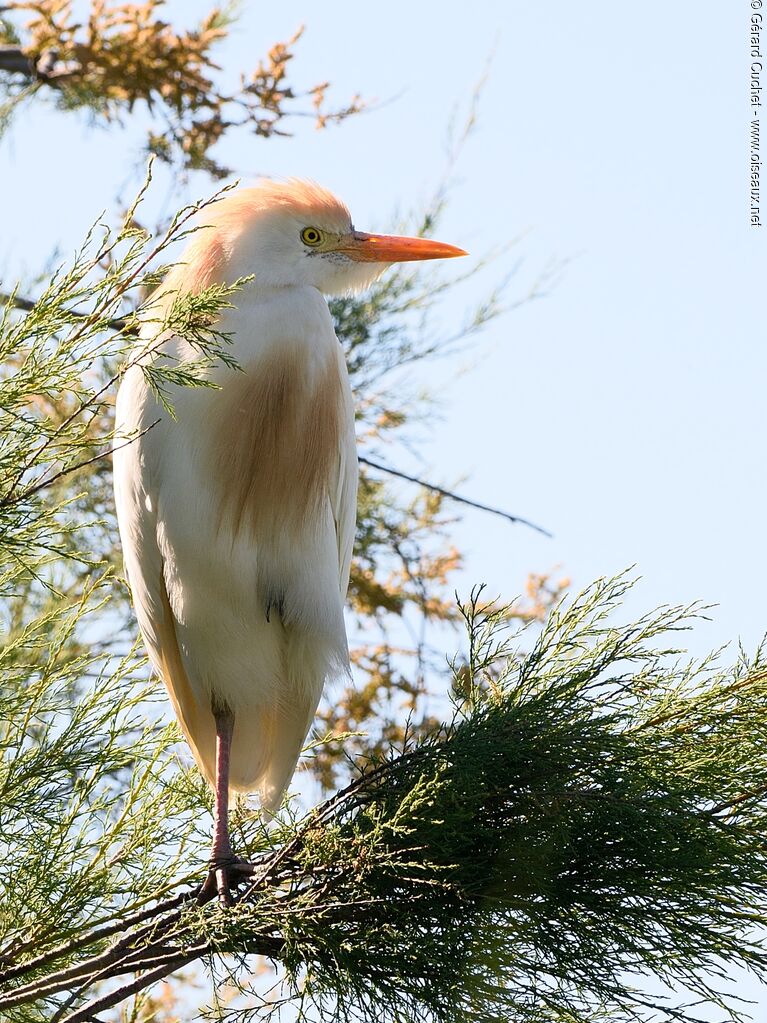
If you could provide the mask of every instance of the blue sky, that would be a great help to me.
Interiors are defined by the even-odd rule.
[[[449,485],[466,476],[462,491],[543,524],[555,533],[553,541],[473,512],[455,527],[454,540],[466,552],[465,589],[477,580],[510,597],[521,590],[526,574],[558,565],[578,586],[636,563],[643,580],[630,612],[661,603],[700,600],[720,605],[688,642],[697,654],[739,637],[752,649],[766,630],[765,433],[767,243],[762,229],[748,225],[749,1],[627,5],[520,2],[350,4],[332,0],[316,5],[286,1],[279,5],[243,4],[241,22],[221,58],[231,72],[253,65],[271,43],[307,23],[291,73],[299,86],[330,79],[338,103],[356,92],[380,102],[376,110],[321,134],[300,122],[292,139],[243,141],[223,154],[246,179],[263,173],[314,177],[345,198],[360,229],[390,227],[397,214],[419,209],[443,174],[448,123],[457,105],[463,110],[492,53],[477,126],[455,172],[455,188],[437,236],[481,255],[525,233],[520,244],[445,303],[440,315],[446,330],[523,256],[509,298],[520,297],[552,257],[568,263],[551,293],[504,316],[457,356],[424,372],[422,384],[440,399],[439,415],[419,431],[418,455],[405,466]],[[29,110],[0,148],[3,205],[0,262],[2,281],[40,268],[55,245],[68,254],[100,211],[133,191],[138,135],[131,130],[106,132],[39,107]],[[191,20],[208,5],[194,1],[169,5]]]

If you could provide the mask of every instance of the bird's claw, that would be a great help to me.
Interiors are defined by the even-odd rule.
[[[198,893],[197,899],[200,904],[206,903],[217,897],[222,906],[231,907],[234,902],[232,891],[236,889],[254,873],[254,866],[246,861],[234,856],[210,859],[208,875]]]

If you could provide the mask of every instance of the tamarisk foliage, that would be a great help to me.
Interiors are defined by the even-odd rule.
[[[455,712],[450,722],[378,762],[367,762],[350,785],[298,821],[287,813],[267,832],[253,816],[241,815],[236,834],[257,867],[232,910],[197,901],[206,847],[197,826],[208,796],[193,776],[172,769],[169,730],[137,725],[122,664],[88,690],[76,706],[61,699],[67,672],[50,648],[30,695],[20,686],[23,657],[1,689],[6,751],[3,763],[3,933],[0,1009],[8,1021],[85,1021],[201,957],[229,983],[247,983],[249,958],[264,954],[283,968],[283,997],[226,1018],[262,1018],[291,999],[309,1019],[400,1021],[656,1019],[695,1019],[693,1012],[647,998],[636,985],[636,974],[644,972],[718,1002],[717,983],[734,963],[765,975],[767,952],[753,936],[767,909],[767,865],[763,839],[767,815],[766,668],[760,659],[727,669],[678,659],[669,643],[696,618],[696,608],[665,608],[623,626],[614,622],[627,582],[620,578],[598,583],[553,612],[527,654],[519,653],[505,609],[483,604],[478,590],[463,609],[471,654],[454,665]],[[25,743],[18,726],[29,719],[38,725],[35,743]]]

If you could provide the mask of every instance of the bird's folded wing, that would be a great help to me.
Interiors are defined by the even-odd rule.
[[[162,574],[160,580],[160,598],[163,612],[159,622],[153,622],[153,631],[159,639],[151,653],[151,658],[164,682],[177,717],[199,768],[211,786],[215,786],[215,721],[209,708],[202,706],[195,697],[185,669],[176,633],[175,622]]]
[[[337,479],[330,495],[337,540],[339,565],[339,583],[341,595],[345,600],[348,587],[351,560],[355,536],[358,475],[358,463],[353,418],[350,427],[341,439],[339,454]]]
[[[201,771],[210,781],[215,775],[215,725],[211,711],[196,700],[184,665],[166,585],[163,559],[158,540],[158,526],[156,517],[157,495],[146,491],[138,470],[139,449],[136,444],[115,452],[115,492],[125,568],[136,615],[150,660],[165,684],[178,719]]]

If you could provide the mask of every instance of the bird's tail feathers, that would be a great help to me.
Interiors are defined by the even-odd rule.
[[[255,792],[266,810],[272,811],[278,808],[293,774],[318,704],[326,678],[349,675],[347,649],[340,650],[318,641],[318,637],[295,637],[285,646],[290,652],[282,674],[253,704],[240,702],[232,708],[235,718],[230,761],[230,789],[237,792]],[[216,741],[215,721],[208,700],[202,701],[189,681],[181,656],[174,656],[171,664],[163,663],[160,667],[179,721],[198,765],[211,787],[215,787]]]

